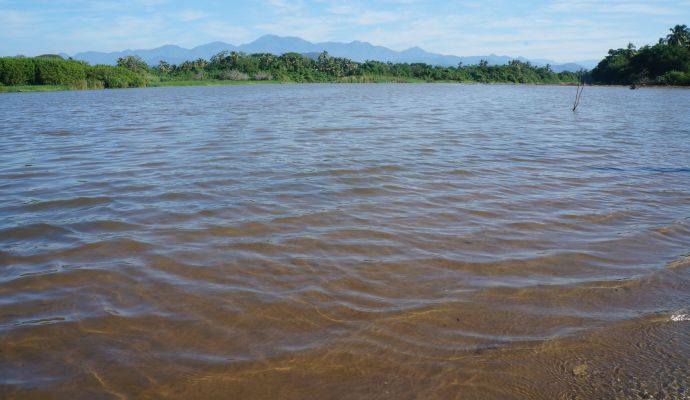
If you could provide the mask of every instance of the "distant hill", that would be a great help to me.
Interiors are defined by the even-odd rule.
[[[93,51],[78,53],[73,56],[74,59],[86,61],[93,65],[100,64],[114,65],[119,57],[130,56],[136,55],[140,57],[146,62],[151,65],[157,65],[161,59],[171,63],[178,64],[185,61],[201,58],[208,59],[222,50],[237,51],[237,47],[223,42],[213,42],[190,49],[186,49],[175,45],[167,45],[153,49],[127,50],[108,53]]]
[[[549,64],[555,72],[568,71],[574,71],[593,68],[597,62],[591,61],[576,63],[558,64],[549,60],[529,60],[522,57],[499,56],[494,54],[481,56],[458,56],[437,54],[428,52],[418,47],[413,47],[403,51],[397,51],[381,46],[377,46],[366,42],[356,41],[348,43],[331,42],[313,43],[297,37],[282,37],[274,35],[265,35],[252,42],[238,46],[222,42],[214,42],[188,49],[173,45],[167,45],[153,49],[129,50],[108,53],[92,51],[74,54],[73,58],[86,61],[92,64],[106,64],[113,65],[119,57],[134,55],[141,57],[144,61],[151,65],[157,65],[160,60],[165,60],[169,63],[176,64],[200,58],[208,59],[222,50],[250,53],[270,53],[278,55],[289,52],[295,52],[305,54],[327,52],[332,56],[349,58],[354,61],[363,62],[369,60],[398,63],[423,63],[442,66],[456,66],[461,62],[466,65],[478,64],[480,60],[485,60],[491,65],[500,65],[505,64],[514,59],[522,61],[529,61],[536,65],[542,66]]]

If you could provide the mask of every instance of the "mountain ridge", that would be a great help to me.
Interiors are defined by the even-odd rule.
[[[92,51],[80,52],[73,55],[74,59],[86,61],[92,64],[107,64],[114,65],[119,57],[138,56],[150,65],[157,65],[159,61],[163,60],[169,63],[176,64],[200,58],[208,59],[221,51],[238,51],[248,53],[270,53],[280,55],[288,52],[307,53],[320,53],[326,50],[331,56],[347,58],[359,62],[370,60],[398,63],[423,63],[442,66],[455,66],[461,63],[466,65],[477,64],[483,59],[491,65],[502,65],[512,60],[529,61],[538,66],[550,65],[555,72],[592,69],[597,63],[591,60],[567,63],[558,63],[544,59],[529,60],[523,57],[513,57],[505,55],[463,56],[447,55],[429,52],[417,46],[400,51],[362,41],[340,42],[320,42],[314,43],[295,36],[279,36],[270,34],[261,36],[252,42],[237,46],[220,41],[211,42],[188,49],[174,44],[168,44],[152,49],[129,49],[117,52],[104,52]]]

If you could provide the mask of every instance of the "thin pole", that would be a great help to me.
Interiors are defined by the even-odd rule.
[[[574,112],[575,112],[579,104],[582,93],[584,89],[584,82],[580,82],[582,83],[578,83],[575,100],[572,110]]]

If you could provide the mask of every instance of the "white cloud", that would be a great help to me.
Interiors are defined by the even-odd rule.
[[[249,29],[230,23],[219,21],[211,21],[202,23],[197,27],[198,31],[202,33],[206,36],[214,40],[218,40],[228,42],[236,45],[242,43],[250,41],[256,38],[256,34]]]
[[[677,13],[676,9],[659,3],[651,4],[649,2],[629,1],[618,1],[610,2],[586,0],[558,0],[550,4],[546,9],[556,12],[605,13],[630,14],[659,15],[673,15]]]
[[[206,18],[208,14],[204,12],[196,10],[184,10],[173,14],[173,17],[179,20],[187,22],[188,21],[194,21]]]
[[[398,21],[402,19],[402,17],[399,13],[384,11],[364,11],[364,12],[351,16],[348,21],[357,25],[375,25],[388,23]]]
[[[0,10],[0,25],[2,28],[0,31],[0,37],[12,37],[21,36],[32,32],[34,27],[39,25],[41,20],[40,15],[30,12],[11,10]]]
[[[300,0],[267,0],[267,4],[275,10],[282,12],[291,13],[296,12],[305,8],[304,2]]]

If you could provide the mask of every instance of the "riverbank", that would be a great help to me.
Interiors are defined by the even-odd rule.
[[[0,93],[30,92],[38,92],[59,91],[76,90],[80,90],[66,85],[17,85],[15,86],[0,86]]]
[[[225,86],[248,85],[267,85],[294,84],[298,83],[303,84],[306,82],[280,81],[273,80],[269,81],[234,81],[212,80],[186,80],[182,81],[165,81],[152,83],[144,87],[173,87],[196,86]],[[337,81],[323,82],[308,82],[312,83],[399,83],[417,84],[422,83],[445,83],[468,84],[512,85],[522,85],[575,86],[575,84],[566,83],[558,84],[542,84],[520,83],[457,81],[446,80],[440,81],[430,81],[418,79],[367,79],[356,79],[360,77],[354,77]],[[67,91],[76,90],[104,90],[102,89],[88,89],[66,86],[68,85],[19,85],[17,86],[0,86],[0,93],[35,92]]]
[[[462,83],[466,84],[479,83],[470,81],[466,82],[447,80],[429,80],[409,78],[405,79],[394,77],[353,76],[340,78],[332,81],[316,82],[298,82],[287,80],[240,80],[242,81],[209,79],[203,80],[176,80],[148,82],[145,87],[170,87],[193,86],[223,86],[246,85],[284,84],[307,83]],[[0,86],[0,92],[35,92],[58,91],[81,90],[102,90],[99,88],[92,88],[88,89],[80,87],[75,87],[67,85],[17,85],[15,86]]]
[[[509,85],[550,86],[577,86],[577,83],[523,83],[489,82],[463,81],[441,80],[403,79],[391,77],[346,77],[336,81],[322,82],[302,82],[271,80],[255,81],[204,80],[196,80],[162,81],[149,83],[146,87],[173,87],[196,86],[226,86],[249,85],[270,85],[316,83],[406,83],[410,84],[423,83],[449,83],[464,84]],[[86,89],[67,86],[69,85],[18,85],[16,86],[0,86],[0,93],[35,92],[69,91],[74,90],[104,90],[102,89]],[[635,89],[659,88],[676,89],[690,89],[688,86],[641,85]],[[628,85],[588,85],[586,86],[609,87],[628,87]]]
[[[150,83],[147,87],[164,87],[187,86],[222,86],[245,85],[279,84],[284,84],[290,82],[272,80],[254,81],[240,81],[218,80],[182,80],[180,81],[162,81]]]
[[[240,85],[275,84],[284,84],[290,82],[278,81],[235,81],[213,80],[185,80],[181,81],[165,81],[153,82],[143,87],[163,87],[186,86],[217,86]],[[15,86],[0,86],[0,93],[33,92],[63,91],[78,90],[104,90],[99,88],[87,89],[65,85],[19,85]]]

